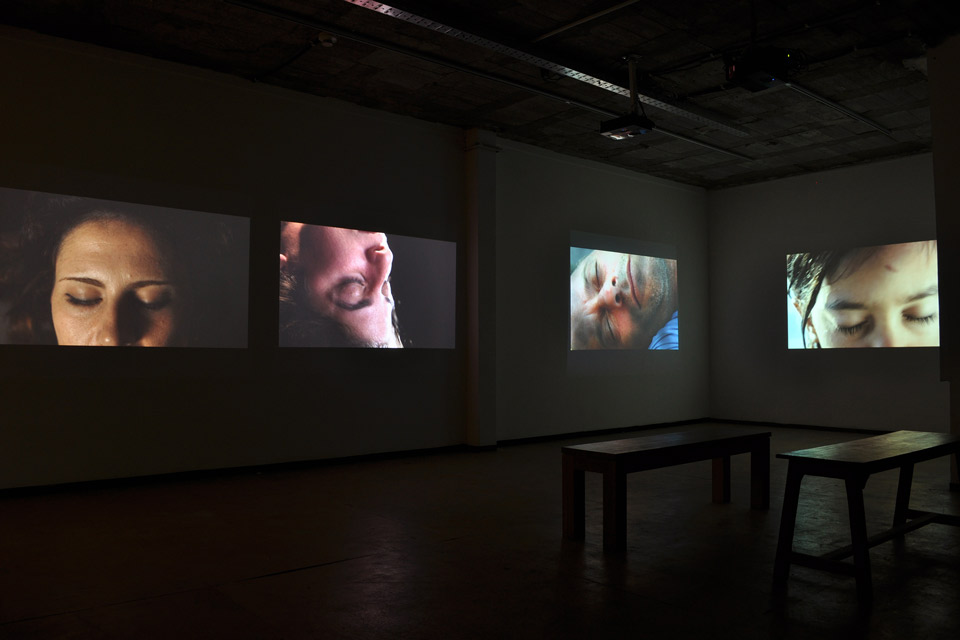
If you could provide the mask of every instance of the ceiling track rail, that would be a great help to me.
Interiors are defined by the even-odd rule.
[[[834,101],[824,97],[810,90],[789,81],[784,81],[783,85],[792,90],[816,101],[847,116],[871,127],[879,131],[892,139],[896,139],[891,130],[868,118]]]
[[[534,39],[532,42],[536,43],[560,34],[574,28],[578,27],[625,8],[638,2],[640,0],[626,0],[618,4],[597,12],[575,21],[557,28]]]
[[[599,107],[508,78],[469,67],[460,63],[447,60],[419,51],[353,32],[347,29],[300,16],[245,0],[223,0],[228,4],[238,6],[258,13],[305,26],[313,29],[374,47],[398,53],[506,85],[564,103],[568,105],[610,117],[619,117],[622,113]],[[754,159],[749,156],[658,127],[653,131],[749,162]]]
[[[547,70],[556,74],[570,78],[630,99],[630,93],[628,89],[588,74],[495,41],[490,40],[406,11],[372,0],[343,0],[349,4],[366,9],[487,49]],[[637,97],[643,103],[703,125],[715,128],[740,137],[751,135],[747,131],[641,93]]]

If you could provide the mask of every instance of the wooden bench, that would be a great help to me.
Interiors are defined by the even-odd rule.
[[[919,462],[950,454],[957,456],[960,449],[960,436],[952,434],[906,431],[897,432],[808,449],[776,454],[789,462],[774,573],[774,591],[781,596],[785,592],[791,564],[853,576],[856,580],[858,600],[861,605],[868,606],[872,600],[872,587],[869,548],[930,523],[960,525],[960,517],[910,509],[909,504],[914,465]],[[845,480],[852,544],[821,556],[814,556],[792,550],[801,481],[805,474]],[[899,467],[900,471],[892,528],[871,537],[867,536],[862,488],[871,474]],[[853,556],[853,565],[842,560]]]
[[[707,426],[686,431],[663,433],[633,438],[562,447],[562,488],[563,534],[566,539],[582,540],[585,533],[585,471],[603,473],[603,545],[605,550],[620,550],[626,548],[626,474],[634,472],[705,460],[713,460],[713,502],[724,503],[730,502],[730,455],[749,452],[751,456],[751,506],[757,509],[769,508],[770,432],[759,432],[737,427]]]

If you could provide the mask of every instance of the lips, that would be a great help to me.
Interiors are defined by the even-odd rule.
[[[641,304],[639,300],[632,270],[632,256],[628,256],[626,274],[627,272],[627,278],[629,283],[632,296],[635,301],[638,310],[641,309]]]

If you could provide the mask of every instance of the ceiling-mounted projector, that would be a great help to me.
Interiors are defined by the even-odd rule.
[[[636,72],[637,56],[628,56],[630,89],[630,110],[627,114],[617,118],[600,123],[600,134],[614,140],[622,140],[645,134],[655,128],[654,123],[642,112],[643,107],[638,98],[636,83]]]
[[[655,128],[655,125],[650,119],[643,115],[631,113],[608,121],[602,122],[600,126],[600,133],[609,138],[616,140],[621,140],[644,134]]]

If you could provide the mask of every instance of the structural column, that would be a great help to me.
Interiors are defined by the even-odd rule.
[[[493,133],[477,129],[465,130],[465,197],[467,285],[467,354],[466,443],[473,446],[491,446],[497,443],[496,422],[496,287],[496,144],[496,137]]]
[[[960,97],[960,75],[956,72],[960,64],[960,36],[953,36],[929,51],[927,56],[928,62],[932,130],[934,142],[933,153],[937,226],[941,343],[940,351],[941,379],[950,382],[950,420],[952,433],[960,433],[960,336],[955,330],[960,319],[960,239],[960,185],[956,178],[960,169],[960,122],[956,115],[956,106]],[[951,488],[960,491],[956,455],[951,465]]]

